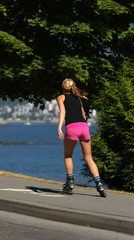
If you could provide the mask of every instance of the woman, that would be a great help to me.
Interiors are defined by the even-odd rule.
[[[65,165],[67,173],[67,180],[65,184],[63,186],[63,193],[69,194],[73,194],[72,190],[74,186],[74,182],[73,167],[72,157],[73,151],[78,140],[80,141],[81,146],[83,155],[86,162],[94,179],[96,184],[97,190],[100,194],[102,197],[106,197],[106,193],[104,191],[104,187],[101,181],[99,174],[98,169],[95,163],[92,158],[91,149],[91,140],[89,129],[89,127],[86,121],[86,117],[83,106],[81,100],[81,98],[86,98],[87,100],[87,93],[81,90],[76,87],[74,81],[71,79],[65,79],[62,84],[63,94],[57,97],[57,101],[59,106],[60,111],[58,129],[58,136],[60,140],[64,139],[64,147]],[[62,127],[64,122],[65,119],[65,136],[62,131]]]

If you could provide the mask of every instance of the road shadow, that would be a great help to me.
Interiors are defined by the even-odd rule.
[[[44,192],[47,193],[53,193],[62,194],[62,191],[55,190],[47,188],[42,188],[30,186],[26,186],[25,188],[33,191],[33,192],[40,193]]]
[[[83,196],[94,197],[98,198],[99,197],[100,199],[100,195],[95,194],[97,195],[92,194],[88,194],[80,193],[75,193],[72,195],[78,195]]]
[[[34,191],[32,192],[40,193],[44,193],[42,192],[46,193],[61,194],[63,194],[62,189],[61,191],[59,190],[55,190],[47,188],[42,188],[30,186],[26,186],[25,188]],[[73,195],[76,196],[80,195],[78,196],[83,196],[94,197],[98,198],[102,197],[98,194],[99,195],[96,194],[80,193],[73,191]],[[70,196],[69,194],[68,196]]]

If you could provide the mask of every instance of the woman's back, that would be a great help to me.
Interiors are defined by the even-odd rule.
[[[64,103],[66,112],[65,121],[65,125],[67,125],[71,123],[78,122],[85,122],[87,121],[83,118],[80,99],[76,96],[72,94],[65,94],[64,93],[65,97]]]

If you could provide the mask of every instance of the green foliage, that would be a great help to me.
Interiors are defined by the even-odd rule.
[[[33,14],[33,18],[30,19],[30,18],[27,20],[30,26],[34,26],[32,27],[38,26],[45,29],[46,30],[50,29],[47,27],[47,23],[46,19],[42,19],[41,14],[42,16],[42,11],[40,10],[39,9],[35,16]]]
[[[100,174],[110,188],[114,189],[130,191],[134,192],[134,127],[134,68],[133,70],[134,63],[128,60],[123,65],[121,71],[117,72],[115,77],[112,78],[110,82],[107,82],[105,90],[101,92],[98,98],[99,103],[101,110],[99,117],[98,123],[99,129],[98,133],[94,134],[92,141],[92,148],[94,159],[98,166]],[[89,176],[90,173],[85,163],[83,171],[84,176]]]
[[[114,15],[118,15],[126,13],[130,12],[129,11],[129,9],[127,7],[123,6],[122,5],[117,2],[119,1],[105,0],[98,0],[97,3],[99,10],[100,10],[105,13],[108,14]]]
[[[61,83],[64,78],[69,77],[73,78],[78,86],[89,92],[90,97],[87,106],[94,106],[95,98],[104,87],[107,81],[107,76],[113,75],[115,69],[120,66],[124,58],[133,54],[133,26],[130,26],[133,22],[134,9],[131,1],[93,0],[89,1],[81,0],[70,1],[60,0],[41,1],[31,0],[27,1],[13,0],[6,1],[2,0],[0,4],[0,17],[1,21],[0,42],[1,51],[0,52],[0,82],[1,86],[0,93],[0,97],[4,99],[8,97],[12,99],[18,98],[29,100],[34,102],[41,101],[45,98],[49,100],[55,97],[61,92]],[[129,41],[129,46],[126,47],[127,41]]]
[[[4,47],[5,51],[12,52],[10,53],[15,52],[18,56],[19,54],[22,58],[24,54],[31,55],[33,55],[33,52],[31,48],[27,46],[26,45],[24,42],[19,40],[15,37],[11,35],[6,32],[2,31],[0,31],[0,44]]]
[[[52,28],[51,26],[50,33],[51,35],[60,34],[65,34],[63,35],[69,34],[73,36],[75,34],[80,35],[78,34],[83,34],[87,36],[90,35],[91,35],[91,33],[93,30],[88,23],[80,22],[76,21],[78,22],[72,22],[74,23],[69,26],[55,24]]]
[[[3,16],[7,16],[7,8],[2,4],[0,4],[0,12],[3,13]]]
[[[70,79],[73,74],[76,80],[77,79],[79,78],[80,81],[85,83],[86,85],[86,83],[89,78],[89,70],[88,72],[89,65],[88,60],[85,58],[79,58],[79,56],[77,55],[73,57],[67,56],[65,55],[61,55],[59,62],[58,60],[59,67],[59,71],[63,71],[65,72],[66,70],[66,76],[70,76]]]

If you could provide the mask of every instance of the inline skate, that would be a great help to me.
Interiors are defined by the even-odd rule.
[[[107,193],[106,195],[105,190],[100,178],[101,177],[95,177],[94,179],[96,184],[96,188],[100,195],[102,197],[106,198],[107,197]]]
[[[63,193],[66,194],[73,195],[74,181],[74,175],[72,174],[67,174],[67,178],[66,182],[63,186]]]

